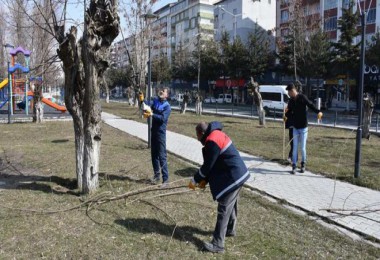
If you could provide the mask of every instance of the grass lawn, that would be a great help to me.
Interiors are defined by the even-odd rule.
[[[353,178],[354,173],[356,138],[356,132],[347,130],[343,130],[316,126],[309,126],[307,149],[308,162],[307,163],[307,169],[315,173],[321,174],[331,178],[334,178],[378,190],[380,189],[380,138],[373,134],[370,140],[362,139],[362,145],[361,177],[357,179]],[[258,119],[242,119],[217,115],[207,115],[197,116],[193,113],[189,112],[184,115],[179,113],[179,111],[173,110],[169,120],[168,130],[190,136],[195,138],[195,125],[201,121],[207,122],[216,120],[222,122],[224,126],[224,130],[232,139],[239,150],[257,156],[284,164],[288,164],[283,159],[283,147],[284,133],[286,142],[285,159],[289,151],[288,140],[288,129],[284,132],[283,123],[268,121],[265,128],[259,126]],[[146,123],[146,119],[139,119],[135,108],[131,107],[124,103],[112,103],[107,104],[103,102],[103,111],[115,114],[125,118]]]
[[[196,168],[188,163],[170,155],[168,161],[172,184],[169,189],[157,190],[155,186],[148,185],[146,181],[152,174],[150,155],[146,143],[105,125],[103,129],[100,168],[100,188],[91,198],[106,196],[114,196],[151,187],[152,191],[139,194],[99,205],[95,203],[78,209],[61,212],[57,211],[71,208],[89,199],[89,197],[75,195],[73,188],[75,181],[74,140],[72,122],[47,122],[42,124],[1,124],[0,155],[0,259],[201,259],[292,259],[296,258],[365,259],[374,259],[380,257],[380,250],[364,242],[356,241],[324,227],[304,216],[297,215],[281,206],[245,190],[241,194],[237,237],[226,239],[226,252],[223,256],[200,252],[202,240],[209,240],[212,234],[216,217],[216,204],[212,199],[209,191],[189,191],[185,186]]]

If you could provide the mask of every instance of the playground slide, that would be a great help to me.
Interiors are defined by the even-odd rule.
[[[4,79],[0,84],[0,89],[7,85],[8,85],[8,79]]]
[[[47,105],[52,107],[58,110],[59,111],[64,112],[68,111],[67,110],[65,106],[61,106],[53,102],[46,98],[42,98],[41,101]],[[33,94],[30,90],[28,93],[28,96],[33,96]]]
[[[66,112],[67,110],[65,106],[61,106],[53,102],[46,98],[42,98],[42,100],[41,101],[46,104],[62,112]]]

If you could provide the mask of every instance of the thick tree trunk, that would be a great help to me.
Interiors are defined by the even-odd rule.
[[[84,100],[83,111],[85,111],[84,116],[84,143],[83,166],[83,193],[89,193],[95,190],[98,186],[98,176],[101,136],[101,107],[99,97],[98,77],[97,70],[95,67],[95,63],[91,57],[93,55],[88,55],[86,67],[86,85],[86,95]]]
[[[61,26],[55,25],[56,38],[60,44],[58,54],[63,63],[65,78],[65,100],[66,106],[73,119],[75,138],[77,183],[80,190],[85,193],[90,193],[96,190],[98,186],[98,175],[101,137],[101,126],[100,86],[103,81],[103,75],[109,64],[105,59],[107,50],[119,32],[119,18],[117,12],[117,1],[99,0],[91,0],[90,5],[86,12],[85,19],[85,32],[84,36],[78,43],[76,42],[77,28],[72,26],[68,34],[62,35],[64,30]]]
[[[109,91],[107,91],[106,94],[106,103],[108,104],[110,102],[109,99],[110,98]]]
[[[258,107],[257,105],[257,109],[259,118],[259,125],[264,126],[265,126],[265,112],[262,105],[262,101]]]

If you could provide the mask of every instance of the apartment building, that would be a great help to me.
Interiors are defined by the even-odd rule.
[[[153,13],[158,17],[150,22],[150,39],[152,39],[152,49],[151,56],[154,57],[165,55],[171,63],[176,51],[180,48],[185,49],[190,53],[196,49],[199,38],[205,39],[207,38],[219,41],[223,31],[227,31],[230,35],[232,40],[238,36],[245,42],[249,34],[257,29],[268,31],[274,31],[276,24],[275,14],[276,14],[275,0],[263,0],[259,1],[245,0],[183,0],[174,3],[170,3],[160,8]],[[137,45],[148,46],[148,44],[138,44],[135,38],[141,38],[138,34],[134,38],[130,38],[115,43],[111,52],[112,65],[116,67],[125,67],[129,62],[127,54],[127,49],[133,58],[133,52],[137,51]],[[140,72],[145,76],[147,70],[146,62],[139,60],[142,66],[136,69],[144,72]],[[198,84],[195,79],[194,82],[188,82],[187,88]],[[148,40],[146,36],[145,41]]]
[[[349,4],[350,0],[303,0],[301,4],[303,9],[304,15],[306,19],[321,20],[321,25],[331,41],[336,42],[339,40],[340,34],[337,21],[339,20],[342,15],[342,8],[347,8]],[[376,33],[376,29],[380,24],[380,12],[376,12],[377,0],[366,0],[359,2],[361,10],[367,10],[366,32],[367,40],[371,40],[371,37]],[[298,0],[277,0],[277,13],[276,18],[277,24],[277,28],[280,28],[280,36],[284,36],[287,32],[288,21],[289,21],[293,7],[293,4]],[[360,42],[359,36],[355,43]],[[359,6],[357,5],[354,10],[355,12]]]
[[[213,38],[214,34],[214,6],[215,0],[184,0],[177,3],[170,8],[170,33],[168,36],[170,40],[170,48],[167,56],[171,58],[179,47],[188,49],[189,52],[193,51],[196,47],[198,36],[202,38]]]
[[[339,41],[341,33],[338,28],[338,21],[342,16],[342,9],[349,7],[350,0],[300,0],[277,0],[277,11],[276,18],[278,31],[277,32],[279,37],[284,37],[288,32],[288,23],[291,18],[293,8],[295,3],[300,3],[305,20],[309,20],[320,21],[320,24],[327,35],[330,41],[335,42]],[[321,89],[325,99],[330,101],[330,107],[338,107],[351,110],[356,108],[357,90],[355,79],[344,79],[345,75],[339,75],[335,78],[329,79],[324,79],[324,85]],[[359,0],[354,7],[354,11],[367,11],[366,27],[365,29],[367,42],[370,42],[372,37],[376,32],[380,25],[380,13],[377,9],[377,0],[367,0],[361,1]],[[367,75],[365,83],[367,86],[375,84],[379,85],[379,82],[370,82],[373,78],[377,79],[376,75],[373,77]],[[354,40],[353,44],[357,44],[362,40],[360,35]],[[366,74],[373,74],[369,69]],[[362,26],[359,21],[358,28]]]
[[[260,0],[256,1],[248,0],[222,0],[215,3],[215,7],[214,11],[215,19],[214,27],[215,31],[215,40],[220,40],[223,32],[227,32],[230,36],[232,42],[238,35],[244,43],[247,41],[248,35],[256,29],[268,31],[274,31],[276,26],[276,1],[272,0]]]

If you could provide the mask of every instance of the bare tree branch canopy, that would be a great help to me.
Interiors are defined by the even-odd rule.
[[[11,14],[8,24],[14,32],[13,39],[13,44],[23,46],[32,50],[33,56],[33,64],[32,71],[38,76],[43,76],[45,85],[49,82],[57,82],[60,73],[57,58],[61,59],[65,81],[65,104],[73,119],[75,138],[76,160],[76,171],[78,188],[85,193],[90,193],[98,188],[98,176],[100,147],[102,134],[100,125],[101,121],[100,88],[104,81],[103,75],[108,66],[107,53],[110,46],[119,33],[119,17],[117,11],[118,0],[91,0],[85,13],[83,37],[78,37],[78,27],[73,25],[65,35],[67,0],[16,0],[7,2],[7,9]],[[52,51],[56,48],[58,56]],[[35,90],[39,93],[40,89]]]

